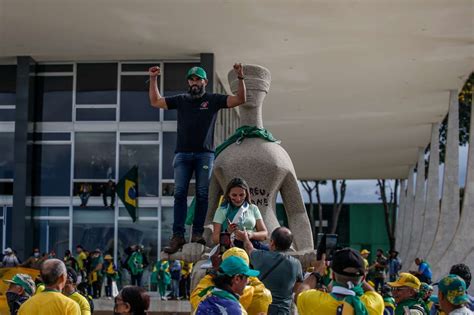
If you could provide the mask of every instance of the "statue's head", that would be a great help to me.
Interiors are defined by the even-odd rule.
[[[247,102],[240,107],[254,107],[261,106],[266,95],[269,91],[270,86],[271,82],[271,75],[269,70],[263,67],[256,65],[244,65],[244,72],[245,82],[247,93]],[[233,69],[228,74],[228,79],[229,83],[232,93],[236,94],[238,89],[238,80],[237,75]]]

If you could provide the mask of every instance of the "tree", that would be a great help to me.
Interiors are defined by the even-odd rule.
[[[458,96],[459,106],[459,141],[461,146],[466,145],[469,141],[469,134],[471,111],[472,95],[472,91],[474,84],[474,72],[472,72],[469,77],[465,83]],[[444,163],[445,157],[446,148],[447,126],[447,121],[448,117],[446,116],[442,122],[440,128],[440,163]]]
[[[384,214],[386,230],[390,246],[390,250],[395,249],[395,241],[396,221],[396,217],[398,202],[398,187],[400,182],[399,178],[394,181],[394,188],[392,189],[391,183],[384,179],[377,179],[377,186],[380,188],[378,193],[382,202],[384,210]],[[387,196],[387,188],[389,191],[389,199]]]
[[[316,186],[315,182],[314,181],[302,180],[301,183],[303,187],[307,193],[309,198],[309,209],[307,209],[308,215],[310,222],[311,229],[313,242],[314,242],[315,238],[315,223],[314,216],[313,195],[313,191],[315,190]]]
[[[339,216],[342,209],[343,202],[345,197],[346,189],[346,180],[343,180],[339,181],[339,193],[338,190],[338,186],[337,188],[338,181],[336,180],[332,180],[332,187],[334,200],[333,202],[332,221],[330,231],[331,235],[332,234],[336,233],[338,222]]]
[[[318,223],[319,221],[318,228],[318,233],[323,233],[323,209],[321,201],[320,190],[319,191],[320,185],[326,185],[328,181],[324,180],[320,180],[322,181],[315,181],[316,185],[316,193],[318,209]]]

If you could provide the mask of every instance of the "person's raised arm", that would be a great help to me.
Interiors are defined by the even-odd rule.
[[[150,78],[149,83],[149,97],[151,106],[158,108],[167,109],[167,106],[165,98],[161,96],[158,88],[157,81],[158,76],[160,76],[161,72],[160,68],[158,66],[154,66],[149,68],[149,74]]]
[[[227,98],[227,106],[228,108],[232,108],[240,105],[246,102],[246,89],[244,79],[243,67],[241,63],[236,63],[233,67],[235,72],[236,72],[238,80],[238,87],[237,94],[235,95],[229,95]]]

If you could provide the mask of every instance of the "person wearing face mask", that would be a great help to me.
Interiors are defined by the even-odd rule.
[[[268,247],[260,242],[267,240],[268,233],[260,212],[257,206],[250,202],[250,196],[249,187],[245,180],[241,178],[234,178],[228,183],[224,196],[225,200],[221,206],[216,210],[213,221],[213,230],[212,239],[215,244],[219,244],[220,240],[221,232],[226,231],[230,233],[233,240],[234,245],[240,248],[244,248],[243,243],[244,239],[242,233],[247,233],[250,240],[256,249],[268,249]]]
[[[45,290],[42,292],[33,296],[23,303],[18,312],[19,315],[80,315],[81,313],[79,305],[71,299],[65,296],[61,293],[66,284],[67,278],[67,272],[65,264],[60,259],[48,259],[41,265],[41,278],[45,286]]]
[[[248,265],[242,257],[232,256],[222,261],[215,277],[214,278],[214,286],[207,298],[200,303],[195,313],[196,315],[213,314],[221,314],[221,310],[225,309],[228,314],[239,314],[246,315],[247,313],[239,301],[239,297],[243,294],[245,287],[247,286],[249,277],[257,277],[261,273],[257,270],[250,269]]]
[[[213,138],[216,119],[219,110],[238,106],[246,102],[246,92],[244,80],[244,67],[239,63],[235,63],[234,69],[239,80],[237,95],[225,95],[205,92],[208,81],[206,71],[200,67],[194,67],[189,70],[186,76],[188,87],[188,93],[172,96],[162,97],[158,89],[157,79],[161,72],[160,68],[156,66],[149,68],[150,81],[149,90],[149,95],[151,106],[167,110],[177,110],[177,142],[173,166],[175,175],[173,236],[168,247],[163,248],[166,253],[172,254],[178,251],[185,243],[185,222],[187,211],[187,200],[189,184],[194,172],[196,180],[196,201],[191,242],[205,244],[202,234],[204,230],[204,223],[208,206],[208,189],[214,161],[214,147]]]
[[[41,264],[43,261],[42,256],[41,258],[40,252],[38,248],[35,248],[32,255],[26,261],[19,265],[22,267],[36,269],[40,269]]]
[[[21,305],[29,299],[35,292],[35,285],[33,279],[29,275],[25,274],[17,274],[10,280],[4,280],[5,283],[10,284],[6,293],[6,297],[9,309],[11,315],[16,315]]]
[[[125,286],[119,293],[119,295],[115,298],[114,313],[115,314],[140,315],[146,315],[150,305],[150,298],[145,289],[135,286]]]

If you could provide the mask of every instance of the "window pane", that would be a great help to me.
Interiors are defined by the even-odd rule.
[[[171,96],[187,92],[187,86],[186,75],[189,69],[195,66],[199,66],[199,63],[164,63],[164,87],[163,96]],[[164,120],[177,120],[177,110],[164,110]]]
[[[14,176],[14,162],[13,158],[14,144],[14,133],[0,133],[0,152],[2,152],[2,156],[0,160],[0,178],[5,179],[12,179]]]
[[[150,103],[148,93],[148,85],[145,81],[150,77],[146,76],[121,76],[121,88],[120,111],[120,121],[159,121],[160,117],[159,116],[160,110],[151,106]]]
[[[34,145],[33,150],[34,194],[34,195],[45,196],[70,196],[70,174],[71,152],[71,146],[67,144],[65,145]]]
[[[173,208],[174,207],[163,207],[162,209],[161,236],[161,244],[162,248],[169,245],[170,238],[172,237],[172,226],[174,221]],[[189,235],[188,231],[189,233],[190,226],[185,226],[186,230],[186,231],[185,235]]]
[[[36,70],[38,73],[45,72],[73,72],[73,65],[71,64],[48,64],[50,65],[45,64],[41,64],[36,66],[37,67]]]
[[[113,253],[114,227],[114,211],[100,207],[89,207],[85,208],[74,208],[73,215],[73,246],[81,245],[88,250],[93,250],[97,248],[101,249],[104,252]]]
[[[163,164],[162,162],[163,179],[174,179],[174,172],[173,165],[174,153],[176,145],[177,137],[177,132],[164,132],[163,135]]]
[[[35,233],[34,242],[34,247],[40,249],[40,252],[44,253],[48,252],[50,253],[54,251],[57,258],[62,259],[64,256],[65,251],[69,248],[69,221],[65,220],[59,220],[61,221],[53,220],[34,220],[34,229]]]
[[[159,145],[120,145],[120,157],[119,155],[120,165],[119,178],[125,175],[134,165],[138,165],[139,185],[139,196],[154,197],[158,197],[158,180],[159,176],[158,172],[159,152]]]
[[[36,88],[37,102],[35,106],[36,118],[35,116],[36,121],[47,121],[51,122],[62,121],[72,121],[72,100],[73,78],[72,76],[36,76]]]
[[[97,133],[79,132],[75,134],[75,155],[74,178],[83,179],[115,179],[115,156],[116,134],[112,132]]]
[[[148,217],[154,217],[156,218],[158,213],[157,210],[157,208],[147,208],[139,207],[138,210],[138,216],[139,218]],[[129,218],[130,216],[126,208],[119,207],[119,217],[125,217]]]
[[[76,111],[76,121],[115,121],[116,119],[116,108],[77,108]]]
[[[157,133],[121,133],[120,136],[120,140],[123,141],[158,141],[159,139],[159,134]]]
[[[117,63],[107,63],[103,64],[95,63],[89,64],[77,64],[77,81],[76,104],[117,104]]]
[[[16,105],[16,65],[0,65],[0,105]]]
[[[15,121],[15,109],[6,109],[5,107],[3,110],[0,104],[0,121]]]
[[[159,67],[159,63],[155,63],[153,64],[122,64],[122,71],[125,72],[139,72],[143,71],[144,72],[148,72],[148,70],[150,67],[158,65]]]
[[[57,133],[54,132],[50,133],[34,133],[31,138],[35,141],[70,141],[71,137],[70,133]],[[27,135],[30,136],[30,134]]]
[[[148,268],[145,269],[142,279],[142,285],[148,287],[150,276],[153,266],[157,259],[158,221],[139,221],[135,223],[120,221],[118,229],[118,256],[121,258],[126,257],[125,249],[133,245],[143,245],[144,247],[143,253],[149,264]],[[130,273],[125,269],[120,267],[122,276],[122,285],[130,284]]]
[[[69,216],[69,208],[65,207],[34,207],[33,210],[33,216]]]

